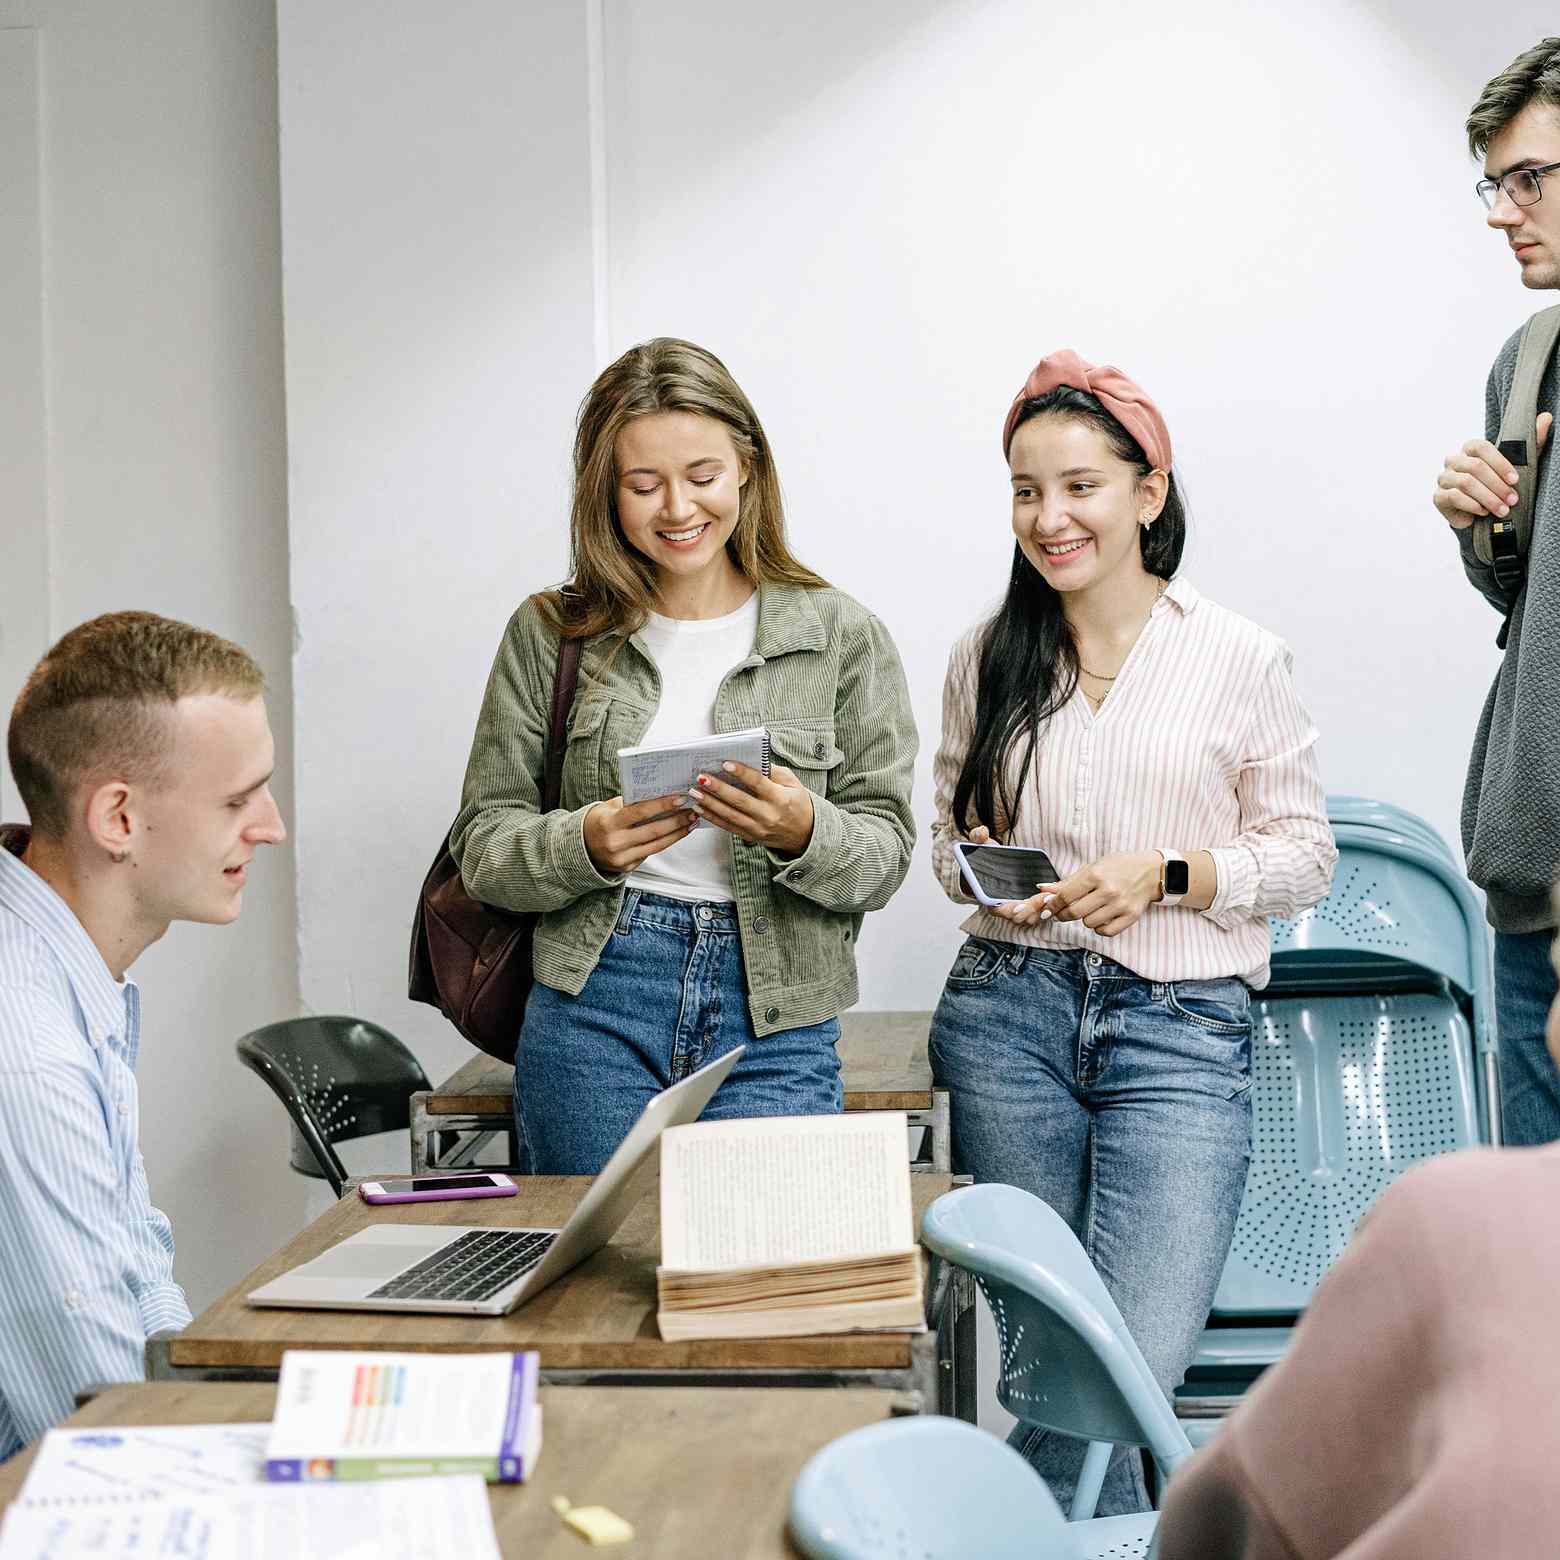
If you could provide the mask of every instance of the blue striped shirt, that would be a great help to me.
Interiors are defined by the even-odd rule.
[[[154,1330],[183,1328],[191,1319],[184,1293],[172,1276],[174,1249],[170,1222],[151,1202],[138,1142],[138,1096],[135,1074],[140,1028],[139,991],[131,981],[116,982],[88,934],[62,899],[8,849],[0,847],[0,1253],[0,1460],[8,1457],[72,1411],[75,1391],[91,1383],[143,1380],[145,1339]]]

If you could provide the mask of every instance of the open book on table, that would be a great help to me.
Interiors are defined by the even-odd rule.
[[[879,1112],[836,1116],[764,1118],[674,1126],[661,1141],[661,1264],[657,1271],[659,1326],[663,1339],[786,1336],[873,1330],[924,1331],[922,1267],[913,1227],[905,1114]]]

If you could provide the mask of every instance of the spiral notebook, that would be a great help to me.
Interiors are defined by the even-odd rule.
[[[617,753],[621,793],[626,806],[671,794],[683,798],[678,805],[687,806],[687,793],[695,786],[699,773],[719,773],[723,761],[741,762],[768,777],[770,770],[770,745],[767,727],[756,728],[669,743],[619,749]]]

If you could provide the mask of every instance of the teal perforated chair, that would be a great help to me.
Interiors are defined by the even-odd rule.
[[[1488,937],[1482,910],[1443,840],[1425,821],[1387,803],[1337,796],[1328,799],[1340,856],[1328,898],[1294,919],[1272,923],[1272,983],[1253,1008],[1253,1159],[1230,1250],[1208,1327],[1178,1398],[1194,1443],[1203,1441],[1252,1380],[1283,1353],[1294,1321],[1374,1200],[1395,1179],[1424,1158],[1499,1139],[1498,1082]]]
[[[1443,837],[1423,818],[1407,809],[1381,799],[1338,793],[1327,795],[1326,802],[1329,820],[1335,826],[1340,824],[1376,827],[1415,839],[1454,864],[1456,859]]]
[[[1148,1448],[1165,1478],[1191,1453],[1191,1445],[1091,1261],[1065,1221],[1047,1203],[1021,1189],[993,1182],[955,1190],[933,1201],[922,1221],[922,1239],[931,1250],[976,1277],[995,1320],[999,1343],[998,1402],[1019,1420],[1090,1442],[1069,1515],[1076,1524],[1093,1515],[1112,1450],[1119,1445]],[[1148,1513],[1089,1523],[1086,1557],[1146,1555],[1157,1515]]]
[[[917,1416],[878,1423],[846,1434],[820,1450],[806,1464],[793,1485],[789,1509],[790,1533],[799,1550],[811,1560],[965,1560],[1082,1560],[1084,1553],[1043,1481],[1016,1451],[966,1422],[937,1416]]]

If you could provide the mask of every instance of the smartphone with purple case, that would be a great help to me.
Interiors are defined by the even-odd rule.
[[[361,1183],[358,1188],[361,1199],[370,1204],[387,1204],[437,1200],[514,1196],[519,1188],[509,1176],[495,1173],[465,1172],[457,1174],[430,1173],[404,1177],[386,1177]]]

